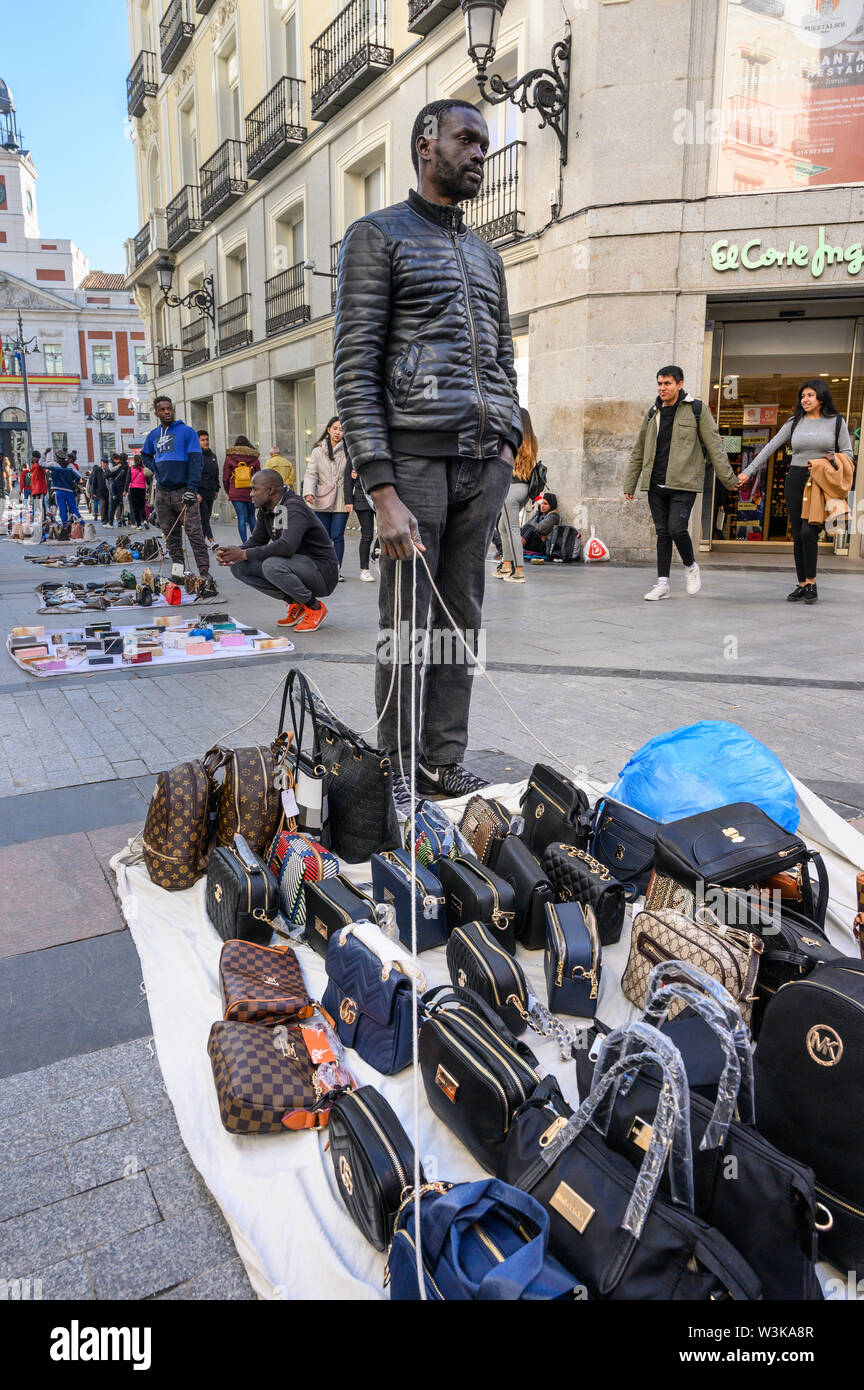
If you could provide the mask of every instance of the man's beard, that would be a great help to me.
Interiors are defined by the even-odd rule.
[[[471,170],[464,167],[460,169],[450,163],[442,155],[437,155],[434,167],[435,176],[441,193],[457,202],[465,201],[476,197],[483,187],[482,181],[476,184],[467,182],[466,175]]]

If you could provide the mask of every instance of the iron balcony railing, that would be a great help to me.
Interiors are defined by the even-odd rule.
[[[168,74],[174,70],[193,37],[195,28],[188,11],[188,0],[171,0],[160,22],[160,36],[161,64],[163,73]]]
[[[249,186],[244,171],[244,146],[242,141],[230,139],[222,144],[200,168],[200,204],[202,217],[213,218],[245,194]]]
[[[486,159],[483,187],[475,199],[465,204],[463,209],[467,223],[476,232],[490,242],[519,234],[523,212],[519,206],[519,182],[522,170],[522,151],[525,147],[525,141],[514,141]]]
[[[155,53],[143,50],[138,56],[127,78],[127,109],[129,117],[140,117],[144,113],[146,99],[156,95],[158,91],[157,58]]]
[[[409,9],[408,28],[411,33],[427,34],[439,23],[459,8],[460,0],[409,0]]]
[[[200,198],[198,186],[187,184],[169,204],[166,210],[168,247],[172,250],[180,248],[192,240],[203,230],[204,220],[200,211]]]
[[[342,239],[331,244],[331,272],[332,276],[331,285],[331,310],[335,310],[337,298],[337,289],[338,263],[339,255],[342,243]]]
[[[304,265],[300,262],[273,277],[265,282],[266,314],[266,334],[270,336],[280,332],[294,324],[311,320],[311,310],[306,297],[306,283]]]
[[[311,112],[314,118],[323,122],[331,117],[393,63],[393,49],[389,45],[389,25],[388,0],[352,0],[311,46],[312,70]]]
[[[134,239],[135,255],[135,267],[139,266],[147,259],[150,254],[151,248],[151,227],[149,223],[138,232]]]
[[[143,386],[147,385],[149,379],[146,370],[143,369],[136,372],[134,377],[136,384]]]
[[[157,366],[156,370],[159,377],[171,374],[174,370],[174,349],[169,347],[159,346],[157,349]]]
[[[253,337],[249,321],[250,317],[251,294],[245,293],[219,307],[217,311],[218,333],[218,350],[220,354],[225,354],[252,343]]]
[[[213,7],[215,0],[196,0],[195,7],[196,13],[200,15],[207,15]]]
[[[183,350],[183,369],[190,369],[210,359],[207,328],[207,319],[203,317],[181,328],[181,343]]]
[[[115,378],[113,373],[100,372],[102,373],[92,372],[90,379],[91,384],[95,386],[113,386],[115,383]]]
[[[307,138],[307,130],[303,123],[303,105],[305,81],[284,76],[246,118],[246,160],[248,175],[260,178]]]
[[[729,108],[728,133],[729,138],[740,143],[771,149],[777,145],[779,134],[779,112],[776,106],[744,96],[735,96],[730,99]]]

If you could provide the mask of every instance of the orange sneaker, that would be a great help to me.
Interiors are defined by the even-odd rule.
[[[299,632],[306,631],[315,631],[320,627],[327,615],[327,609],[322,602],[317,610],[306,608],[302,616],[295,626],[295,631]]]
[[[287,605],[286,613],[283,619],[278,621],[278,626],[293,627],[297,623],[304,613],[305,609],[303,605],[296,603],[292,603]]]

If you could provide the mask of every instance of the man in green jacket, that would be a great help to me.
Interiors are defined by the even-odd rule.
[[[724,488],[736,491],[741,484],[731,467],[712,413],[685,391],[683,370],[675,364],[661,368],[657,375],[658,398],[643,420],[626,472],[624,488],[625,499],[632,502],[637,485],[647,496],[657,536],[658,579],[644,599],[654,601],[670,597],[669,579],[674,542],[687,572],[686,591],[693,596],[701,589],[701,577],[687,526],[697,494],[702,490],[706,460],[710,462]]]

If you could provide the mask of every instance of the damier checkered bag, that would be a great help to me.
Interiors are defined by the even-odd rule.
[[[336,856],[312,839],[300,833],[282,832],[274,839],[267,856],[267,863],[278,884],[282,915],[294,926],[304,926],[306,919],[306,896],[303,890],[305,882],[316,882],[339,875],[339,862]]]
[[[220,986],[225,1021],[262,1022],[272,1026],[310,1017],[314,1011],[305,986],[300,966],[292,947],[273,948],[233,939],[224,945],[220,957]]]
[[[324,1108],[326,1096],[316,1084],[313,1065],[299,1027],[282,1025],[271,1029],[260,1024],[221,1021],[213,1024],[208,1043],[222,1122],[225,1129],[236,1134],[259,1134],[277,1132],[283,1129],[311,1129],[325,1127],[330,1112]]]

